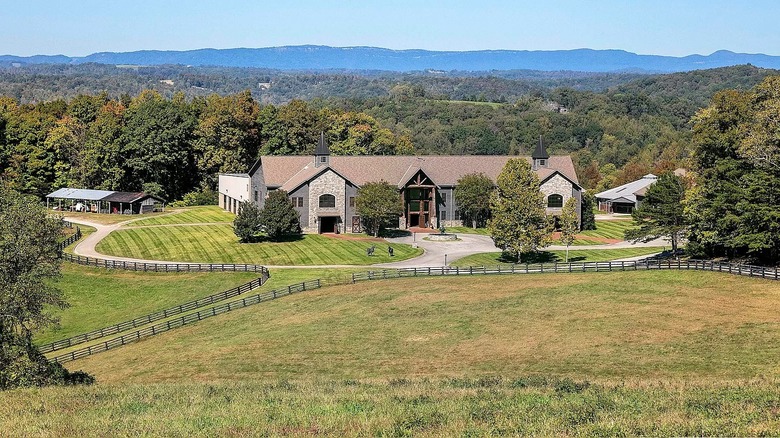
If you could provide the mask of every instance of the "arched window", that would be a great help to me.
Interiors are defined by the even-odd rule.
[[[548,201],[547,206],[550,208],[559,208],[563,207],[563,199],[562,195],[556,194],[552,194],[548,196]]]
[[[335,196],[331,194],[324,194],[319,197],[319,207],[322,208],[334,208],[336,205]]]

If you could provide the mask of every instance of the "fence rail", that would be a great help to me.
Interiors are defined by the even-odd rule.
[[[225,303],[176,318],[120,336],[86,347],[53,357],[51,361],[62,363],[71,361],[115,348],[180,327],[191,324],[221,314],[295,293],[322,287],[322,280],[316,279],[264,292],[238,300]]]
[[[117,334],[137,327],[141,327],[156,321],[187,312],[241,295],[258,288],[264,284],[269,277],[265,273],[259,277],[249,282],[225,291],[159,311],[113,325],[105,327],[40,346],[39,350],[43,353],[49,353],[67,348],[90,341]]]
[[[648,270],[697,270],[727,273],[744,276],[775,280],[780,280],[780,271],[777,267],[773,268],[722,262],[716,262],[700,260],[674,260],[644,259],[636,261],[604,262],[586,262],[502,265],[492,266],[447,267],[404,268],[398,269],[362,272],[352,274],[352,282],[383,279],[421,276],[474,275],[550,273],[599,272],[606,272]]]
[[[780,271],[776,268],[768,268],[756,266],[695,260],[681,261],[644,259],[644,260],[627,262],[592,262],[514,265],[487,267],[450,267],[408,268],[393,270],[370,271],[352,274],[351,282],[420,276],[516,274],[553,273],[602,272],[653,270],[697,270],[728,273],[738,275],[775,280],[780,280]],[[318,289],[324,284],[320,279],[316,279],[265,292],[227,303],[222,304],[148,327],[52,358],[51,360],[62,363],[85,357],[117,347],[221,314],[302,291]]]
[[[268,271],[266,267],[260,265],[246,264],[216,264],[194,263],[161,263],[112,260],[63,253],[63,259],[70,262],[86,266],[90,266],[111,269],[151,272],[259,272],[268,275]]]

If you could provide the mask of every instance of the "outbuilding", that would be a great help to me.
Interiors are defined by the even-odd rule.
[[[51,193],[46,196],[47,208],[63,211],[88,212],[110,214],[141,214],[164,210],[165,200],[161,197],[141,192],[125,192],[68,188],[62,188]]]

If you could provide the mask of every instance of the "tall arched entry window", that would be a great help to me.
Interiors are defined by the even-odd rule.
[[[319,197],[319,207],[322,208],[335,208],[336,204],[335,196],[331,194],[324,194]]]
[[[548,196],[548,200],[547,207],[552,208],[559,208],[563,207],[563,199],[562,195],[556,194],[552,194]]]

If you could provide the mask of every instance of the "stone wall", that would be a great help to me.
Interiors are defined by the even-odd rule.
[[[346,204],[346,181],[337,174],[331,170],[327,170],[309,183],[309,199],[308,224],[301,224],[304,231],[310,233],[317,233],[319,230],[317,218],[319,213],[339,214],[340,219],[339,228],[342,233],[344,231]],[[335,196],[335,208],[319,208],[319,200],[320,196],[326,194],[330,194]]]

